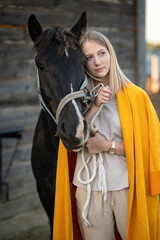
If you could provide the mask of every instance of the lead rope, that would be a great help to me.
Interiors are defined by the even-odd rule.
[[[104,196],[104,201],[108,200],[107,199],[107,191],[106,174],[105,169],[103,165],[103,160],[102,153],[96,154],[89,154],[88,158],[85,161],[84,149],[84,147],[81,151],[81,157],[83,164],[83,165],[79,171],[77,176],[80,183],[87,185],[87,198],[84,206],[82,210],[82,216],[84,223],[87,227],[91,226],[91,224],[87,218],[88,217],[89,207],[91,196],[91,186],[96,176],[96,171],[98,166],[98,177],[99,175],[98,184],[98,190],[100,193],[101,191]],[[103,107],[103,105],[101,105],[98,110],[94,117],[92,118],[90,126],[90,131],[97,132],[97,128],[94,126],[94,122],[97,117],[100,113]],[[89,169],[87,165],[90,161],[92,162],[93,166],[93,173],[91,177],[90,178]],[[87,180],[82,180],[81,175],[81,174],[84,169],[86,172],[86,174]]]

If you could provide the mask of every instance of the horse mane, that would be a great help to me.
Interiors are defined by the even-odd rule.
[[[70,32],[68,31],[63,27],[59,25],[53,28],[44,30],[39,36],[34,45],[35,48],[39,55],[41,56],[45,53],[47,49],[53,47],[56,41],[60,46],[58,50],[57,56],[61,56],[64,52],[65,48],[70,48],[75,49],[75,45],[79,47],[76,37]]]

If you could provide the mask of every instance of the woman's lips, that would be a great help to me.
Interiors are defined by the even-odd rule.
[[[94,71],[97,71],[98,72],[103,70],[105,68],[103,67],[97,69]]]

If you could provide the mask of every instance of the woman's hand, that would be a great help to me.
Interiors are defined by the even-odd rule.
[[[87,122],[88,126],[90,126],[90,122],[93,117],[97,112],[100,105],[106,103],[107,103],[107,102],[109,98],[111,93],[112,93],[108,86],[104,87],[103,87],[98,95],[95,100],[91,107],[87,112],[85,115],[85,118]]]
[[[107,141],[97,132],[95,133],[91,133],[94,134],[93,137],[90,137],[87,142],[86,145],[87,148],[89,153],[92,154],[101,153],[99,152],[107,151]]]
[[[86,143],[86,147],[88,151],[90,154],[94,154],[102,152],[108,152],[111,147],[112,143],[112,141],[108,141],[103,138],[102,135],[97,132],[95,133],[92,132],[93,137],[90,137]],[[116,153],[114,154],[125,156],[125,152],[124,143],[120,142],[116,142],[115,145],[116,145],[115,149],[116,147]]]
[[[111,92],[112,93],[109,87],[108,86],[104,86],[106,87],[103,87],[97,97],[96,96],[95,102],[94,102],[96,106],[101,106],[99,105],[104,104],[108,102]]]

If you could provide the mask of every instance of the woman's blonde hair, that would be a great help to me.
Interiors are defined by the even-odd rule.
[[[121,90],[122,86],[122,84],[125,86],[127,86],[126,82],[131,82],[124,74],[120,68],[119,66],[115,52],[108,38],[99,32],[95,31],[89,31],[91,32],[87,32],[81,36],[80,41],[80,46],[83,51],[83,49],[84,44],[88,41],[94,41],[105,47],[106,47],[109,52],[110,56],[110,62],[109,81],[109,86],[112,92],[112,97],[116,95],[115,94]],[[96,78],[86,71],[86,72],[92,79],[92,80],[101,80]],[[97,83],[94,81],[94,85],[95,84]]]

